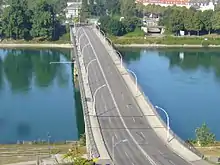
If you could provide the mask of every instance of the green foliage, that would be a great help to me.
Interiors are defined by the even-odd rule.
[[[81,22],[85,22],[87,19],[88,17],[89,19],[90,13],[90,9],[89,8],[88,1],[86,0],[82,0],[82,6],[80,14],[80,20]]]
[[[122,21],[124,25],[126,33],[133,32],[134,31],[136,27],[140,27],[141,26],[141,22],[139,18],[137,17],[131,17],[127,18],[126,20],[126,18]]]
[[[2,17],[2,32],[6,37],[16,39],[28,38],[29,36],[30,26],[31,28],[30,19],[31,13],[28,9],[27,2],[27,0],[12,0],[12,2],[10,6],[4,10]]]
[[[104,31],[111,35],[117,36],[121,36],[128,33],[132,32],[137,28],[135,27],[140,27],[141,21],[140,23],[140,19],[136,17],[132,17],[127,19],[123,19],[123,21],[119,21],[119,20],[113,17],[107,16],[102,16],[104,17],[100,17],[99,22],[101,23],[100,28]]]
[[[138,27],[136,27],[134,31],[126,34],[125,33],[124,37],[144,37],[144,33],[145,34],[143,30],[142,30]]]
[[[79,142],[81,146],[86,146],[86,137],[85,133],[83,134],[81,134]]]
[[[108,31],[109,33],[114,35],[117,36],[121,36],[125,34],[124,28],[124,24],[123,26],[122,22],[119,21],[114,19],[111,19],[109,22],[108,27]]]
[[[79,150],[77,145],[76,143],[75,148],[74,146],[71,150],[70,148],[69,151],[65,154],[63,155],[63,159],[69,160],[71,162],[75,165],[92,165],[93,162],[92,161],[81,157],[82,155],[83,154],[79,153]]]
[[[196,134],[196,139],[199,145],[204,146],[211,144],[213,144],[215,140],[215,135],[212,133],[210,131],[206,124],[204,123],[205,124],[201,124],[203,125],[195,130]]]
[[[45,0],[41,0],[35,1],[33,6],[29,7],[28,3],[29,4],[31,0],[10,0],[10,3],[9,1],[10,6],[4,9],[3,13],[0,16],[0,36],[3,36],[4,38],[21,39],[29,40],[33,38],[41,38],[41,40],[55,40],[59,39],[59,36],[64,35],[62,34],[66,33],[65,28],[62,27],[60,23],[60,18],[62,17],[56,17],[56,13],[54,7],[56,5],[52,5],[52,1],[56,1],[54,0],[50,0],[50,4]]]
[[[33,16],[31,22],[32,20],[32,26],[31,33],[33,37],[41,37],[44,39],[53,39],[53,36],[55,28],[54,29],[55,23],[55,15],[53,7],[45,1],[41,1],[43,2],[37,4],[37,5],[34,9],[34,11]]]

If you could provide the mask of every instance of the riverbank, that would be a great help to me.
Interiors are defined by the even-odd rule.
[[[32,43],[28,44],[24,43],[12,43],[14,44],[8,43],[4,43],[2,44],[1,42],[0,47],[1,48],[30,48],[28,47],[37,48],[70,48],[74,47],[70,44],[62,44],[46,43]]]
[[[113,44],[117,47],[127,47],[142,48],[200,48],[209,47],[216,48],[220,48],[220,45],[206,45],[208,46],[200,45],[189,45],[185,44],[181,45],[176,45],[172,44],[174,45],[157,44]]]
[[[16,163],[30,161],[36,161],[37,159],[37,157],[41,159],[42,158],[49,158],[50,156],[50,154],[66,154],[69,150],[71,148],[75,148],[77,145],[78,150],[76,151],[80,154],[86,154],[86,147],[84,146],[80,146],[75,142],[71,142],[73,143],[65,143],[67,144],[61,143],[49,144],[0,144],[0,164],[3,165],[3,164]]]
[[[121,37],[110,37],[111,41],[116,45],[114,46],[123,47],[141,47],[139,48],[146,47],[154,47],[159,48],[157,47],[162,47],[166,48],[167,47],[189,47],[193,48],[200,47],[220,47],[220,37],[218,36],[213,36],[199,37],[195,36],[193,37],[185,37],[165,36],[147,36],[146,38],[142,37],[129,37],[123,36]]]

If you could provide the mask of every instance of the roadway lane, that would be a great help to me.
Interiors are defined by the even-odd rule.
[[[121,132],[120,138],[129,138],[129,142],[135,144],[137,149],[131,148],[134,155],[138,150],[143,154],[140,154],[145,156],[149,155],[148,160],[152,159],[155,164],[160,165],[188,165],[190,164],[171,151],[161,140],[150,127],[142,112],[139,108],[134,99],[131,93],[125,84],[125,83],[104,46],[102,44],[100,40],[93,31],[89,28],[83,28],[93,47],[95,52],[95,54],[99,61],[102,69],[105,75],[105,77],[111,89],[115,102],[117,106],[118,113],[122,116],[121,122],[125,124],[129,131]],[[120,149],[124,150],[126,145],[120,145]],[[109,97],[104,97],[106,101],[111,99],[107,98]],[[104,122],[99,124],[110,124],[110,123]],[[105,136],[104,136],[105,140],[109,139]],[[120,123],[120,120],[115,121]],[[122,155],[117,155],[118,158]],[[142,162],[143,165],[148,163],[145,163]],[[130,127],[134,127],[131,130]],[[107,144],[108,148],[109,150],[109,146]],[[142,143],[139,142],[142,140]],[[116,111],[113,112],[117,113]]]
[[[136,145],[133,143],[125,129],[117,113],[115,113],[116,109],[114,105],[114,103],[110,94],[107,87],[103,87],[97,94],[96,97],[97,102],[96,103],[96,112],[99,117],[98,117],[102,131],[108,151],[112,152],[112,137],[114,137],[115,142],[114,144],[119,141],[124,139],[128,139],[128,143],[127,141],[126,144],[119,144],[119,146],[115,147],[115,159],[117,163],[115,164],[127,165],[131,164],[132,165],[139,165],[143,164],[150,165],[145,156],[138,150]],[[92,93],[93,95],[97,88],[105,83],[104,78],[100,70],[99,65],[98,66],[95,60],[94,62],[90,64],[89,69],[89,82]],[[95,57],[91,50],[91,47],[88,46],[88,47],[84,49],[83,53],[84,53],[83,57],[85,65],[86,67],[90,61],[94,59],[95,59]],[[80,41],[82,50],[83,46],[87,44],[87,41],[86,41],[83,36]],[[107,127],[111,127],[110,129]]]

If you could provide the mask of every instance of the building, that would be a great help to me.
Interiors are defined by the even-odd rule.
[[[141,3],[145,5],[152,4],[163,6],[165,6],[165,7],[174,5],[182,7],[184,6],[188,8],[189,8],[189,0],[138,0],[135,2]]]
[[[171,6],[175,5],[180,7],[184,7],[188,8],[196,6],[198,9],[199,10],[203,11],[208,10],[213,10],[214,12],[214,9],[216,2],[213,2],[209,0],[136,0],[137,3],[141,3],[145,5],[152,4],[163,6],[168,7],[166,6]]]
[[[66,18],[69,19],[75,18],[79,16],[80,10],[81,10],[82,2],[81,0],[72,0],[67,2],[67,6],[65,10]]]

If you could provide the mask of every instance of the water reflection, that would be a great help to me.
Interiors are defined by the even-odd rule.
[[[125,55],[124,60],[128,68],[134,71],[138,77],[138,81],[145,93],[150,99],[153,104],[165,108],[169,114],[171,121],[171,127],[182,139],[194,138],[195,135],[194,130],[203,123],[206,122],[211,129],[216,135],[217,139],[220,139],[220,130],[216,124],[219,120],[220,92],[220,49],[214,49],[207,50],[201,49],[149,49],[143,50],[137,49],[133,49],[132,54],[130,49],[124,50],[123,54]],[[162,113],[162,117],[164,117]]]
[[[13,91],[28,91],[31,87],[33,77],[36,85],[40,87],[44,86],[48,86],[53,83],[54,79],[57,78],[57,81],[60,86],[66,86],[69,78],[65,68],[65,64],[58,64],[50,65],[51,61],[57,62],[61,60],[60,52],[49,50],[8,50],[7,55],[3,58],[0,54],[0,89],[3,84],[3,72],[10,86]]]
[[[47,49],[32,49],[6,50],[0,49],[0,143],[14,143],[18,140],[23,140],[28,141],[40,139],[46,139],[47,132],[49,131],[54,141],[74,140],[78,140],[78,133],[76,119],[74,96],[74,91],[72,77],[72,65],[68,64],[50,64],[50,62],[69,61],[70,54],[69,50],[62,51],[62,49],[58,50],[54,49],[49,50]]]
[[[0,91],[3,85],[3,62],[1,56],[0,59]]]

